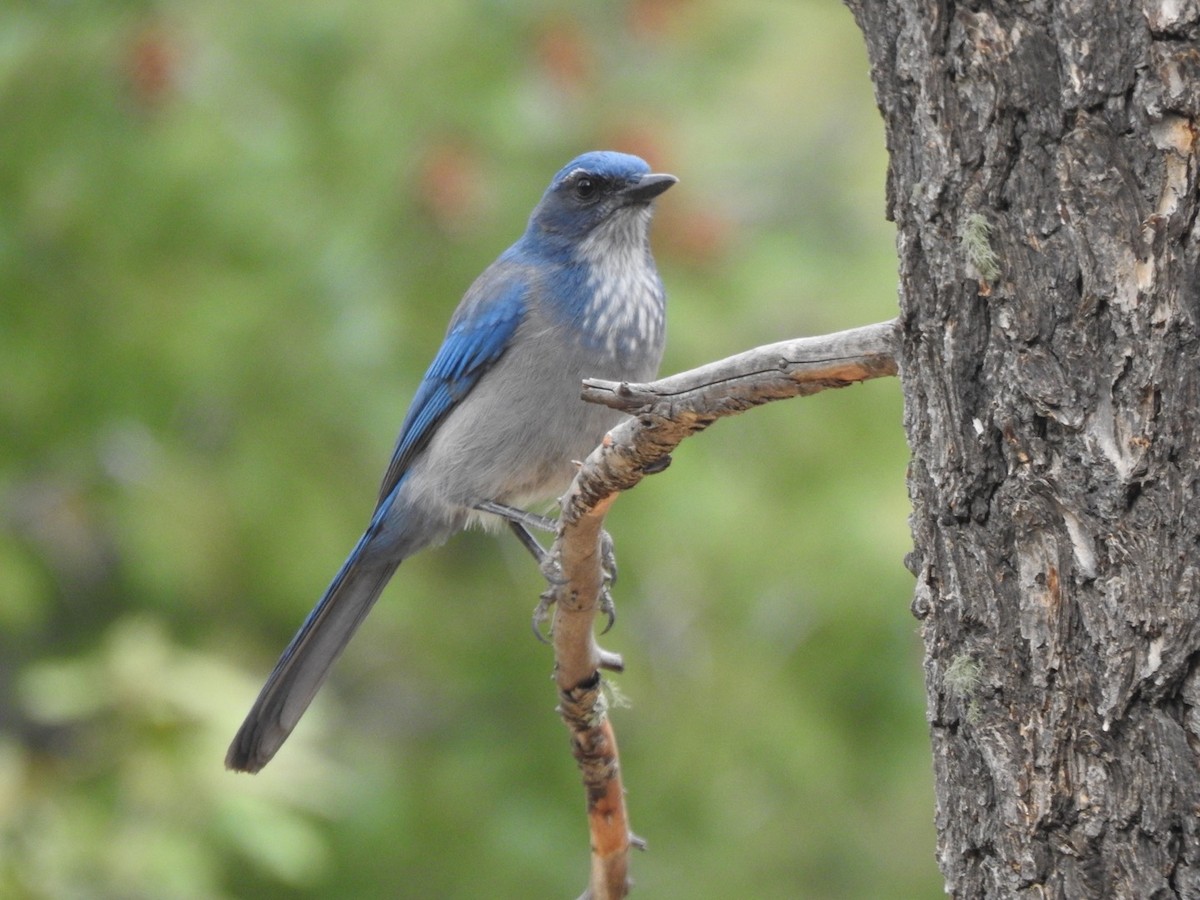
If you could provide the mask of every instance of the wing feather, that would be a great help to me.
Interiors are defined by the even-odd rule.
[[[441,422],[503,355],[525,313],[528,284],[518,268],[506,277],[485,273],[464,299],[451,322],[444,341],[420,384],[401,428],[390,463],[381,485],[379,503],[383,502],[401,480],[413,461],[429,442]]]

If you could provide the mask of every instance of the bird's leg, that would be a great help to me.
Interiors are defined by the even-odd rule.
[[[511,524],[518,523],[526,528],[533,528],[547,532],[553,532],[558,528],[555,520],[545,516],[541,516],[522,509],[491,501],[485,500],[474,505],[474,509],[493,514],[505,520]],[[526,544],[525,538],[521,538],[523,544]],[[536,557],[537,553],[531,550]]]
[[[561,578],[555,574],[557,570],[549,554],[534,537],[525,525],[518,521],[508,520],[509,526],[521,542],[534,556],[541,570],[547,578]],[[551,590],[547,590],[541,595],[532,617],[532,629],[539,642],[550,644],[548,636],[543,630],[543,625],[550,620],[550,608],[553,603],[555,593]]]
[[[492,514],[504,519],[523,546],[531,553],[540,568],[545,569],[548,553],[531,533],[530,528],[535,528],[543,531],[552,532],[556,530],[557,524],[555,520],[514,507],[492,501],[482,501],[474,505],[474,509]]]
[[[552,581],[561,577],[557,575],[550,555],[531,533],[530,527],[546,531],[555,531],[558,525],[554,520],[514,507],[492,501],[482,501],[473,508],[490,513],[504,519],[523,546],[531,553],[546,578]],[[540,601],[533,613],[532,626],[535,635],[542,643],[550,643],[547,637],[541,628],[550,618],[549,610],[553,602],[553,591],[548,591],[541,595]]]
[[[540,567],[544,567],[548,554],[544,547],[540,544],[525,525],[513,520],[509,520],[508,525],[520,542],[533,556]]]
[[[553,580],[560,577],[551,567],[550,556],[532,534],[530,528],[551,532],[558,528],[555,520],[522,509],[491,501],[482,501],[473,506],[477,510],[489,513],[504,519],[523,546],[530,552],[547,578]],[[603,579],[600,594],[600,608],[609,620],[601,634],[607,633],[615,623],[616,612],[610,588],[616,583],[617,571],[613,539],[607,531],[601,530],[601,570]],[[544,593],[533,615],[533,631],[540,641],[548,642],[541,628],[549,618],[549,611],[553,601],[553,593]]]

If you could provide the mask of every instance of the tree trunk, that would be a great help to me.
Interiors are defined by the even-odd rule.
[[[957,897],[1200,898],[1200,680],[1195,665],[1200,656],[1200,226],[1197,219],[1197,118],[1200,114],[1200,5],[1194,0],[963,4],[894,0],[848,0],[866,39],[889,148],[888,211],[898,230],[905,423],[912,452],[914,613],[922,622],[928,710],[937,790],[938,855],[948,892]]]

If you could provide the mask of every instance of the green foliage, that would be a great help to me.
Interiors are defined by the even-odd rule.
[[[573,897],[585,880],[587,841],[580,787],[553,704],[549,653],[527,633],[539,577],[514,541],[469,534],[407,563],[304,723],[266,772],[252,778],[222,771],[223,750],[275,657],[359,534],[408,399],[468,282],[519,233],[549,174],[578,151],[606,146],[640,153],[682,181],[662,202],[654,239],[671,302],[668,372],[786,337],[830,331],[894,315],[892,230],[883,220],[883,145],[858,34],[836,4],[639,1],[610,5],[519,0],[434,3],[114,3],[7,3],[0,14],[0,435],[0,897]],[[639,896],[910,897],[938,893],[918,642],[908,608],[905,454],[898,386],[889,380],[754,411],[684,444],[670,469],[620,500],[610,519],[621,563],[618,626],[604,640],[630,667],[618,684],[630,707],[614,709],[634,825],[651,849],[633,861]]]

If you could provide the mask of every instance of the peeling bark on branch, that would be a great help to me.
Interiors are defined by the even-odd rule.
[[[620,669],[620,657],[603,651],[595,641],[594,622],[601,607],[603,519],[620,492],[633,488],[647,475],[663,470],[677,444],[719,419],[771,401],[810,394],[898,372],[893,350],[895,322],[888,322],[821,337],[799,339],[765,346],[645,385],[586,381],[583,398],[629,412],[635,416],[612,430],[602,444],[586,459],[568,493],[562,498],[558,532],[550,553],[550,597],[555,605],[552,632],[560,712],[570,732],[573,750],[585,779],[592,850],[592,873],[585,899],[602,900],[627,896],[628,888],[628,851],[639,842],[630,835],[614,734],[604,706],[600,668]]]
[[[586,380],[582,398],[635,414],[656,413],[671,419],[677,410],[687,409],[711,419],[733,414],[770,401],[811,394],[827,388],[839,387],[876,377],[897,374],[892,345],[896,322],[866,326],[822,337],[795,339],[761,347],[645,385],[620,384],[596,380]]]

